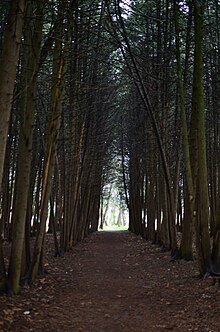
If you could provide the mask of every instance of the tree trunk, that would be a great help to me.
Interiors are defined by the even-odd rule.
[[[51,189],[52,181],[52,177],[54,168],[57,140],[60,125],[61,113],[61,107],[62,89],[64,70],[64,63],[61,39],[62,29],[63,10],[62,5],[59,9],[59,24],[57,28],[57,32],[55,40],[55,45],[53,63],[52,91],[51,98],[51,108],[49,116],[49,120],[48,137],[44,168],[42,180],[42,190],[40,208],[40,223],[35,244],[33,255],[32,262],[29,272],[29,283],[33,282],[37,275],[39,270],[39,266],[43,248],[43,242],[45,234],[47,217],[48,217],[48,205]]]
[[[4,35],[3,48],[0,60],[0,114],[1,118],[0,125],[0,191],[1,193],[5,156],[6,148],[10,116],[13,98],[13,93],[16,75],[16,68],[18,60],[24,19],[25,6],[27,1],[25,0],[15,0],[11,2],[11,6],[9,12],[7,26]],[[0,270],[0,288],[5,289],[5,275],[4,266]],[[3,257],[0,256],[0,259],[1,263],[3,261]],[[0,248],[0,254],[2,254],[2,248]],[[2,245],[2,240],[0,246]]]
[[[184,221],[183,234],[181,242],[180,251],[180,256],[184,258],[191,259],[192,257],[192,228],[194,217],[195,194],[194,191],[192,173],[191,166],[189,145],[187,125],[186,117],[185,104],[184,88],[183,83],[183,78],[181,64],[180,42],[179,39],[179,14],[178,1],[174,0],[174,16],[175,20],[176,42],[176,52],[177,66],[178,88],[178,92],[179,96],[178,101],[178,106],[180,110],[181,116],[181,120],[183,140],[183,144],[185,163],[186,191],[185,197],[186,203],[189,208],[189,214],[185,215]]]
[[[12,293],[17,294],[20,288],[20,284],[22,260],[22,253],[24,244],[25,226],[30,182],[30,178],[32,154],[32,143],[34,122],[35,110],[36,88],[36,79],[39,66],[41,37],[43,22],[43,13],[45,2],[46,1],[42,0],[38,2],[38,7],[36,12],[37,18],[35,25],[35,32],[30,29],[33,23],[31,18],[33,15],[33,9],[30,3],[27,9],[27,20],[26,25],[27,29],[24,34],[24,39],[27,45],[31,45],[24,51],[25,60],[22,87],[22,97],[21,106],[22,112],[20,122],[20,132],[18,156],[15,189],[15,199],[13,209],[13,214],[12,218],[13,222],[13,228],[12,245],[9,268],[9,283]]]
[[[202,277],[206,272],[210,270],[210,261],[211,257],[210,248],[209,219],[209,207],[208,184],[206,150],[205,123],[204,98],[203,85],[203,69],[202,50],[203,28],[203,9],[204,5],[202,5],[201,1],[195,0],[194,5],[194,15],[195,37],[195,46],[194,69],[193,89],[194,97],[193,111],[197,119],[197,142],[198,164],[198,181],[197,200],[198,208],[196,218],[196,229],[199,271]]]

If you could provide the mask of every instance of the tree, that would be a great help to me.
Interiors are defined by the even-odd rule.
[[[2,52],[0,60],[0,113],[1,117],[0,126],[0,192],[2,189],[2,182],[6,149],[8,130],[13,98],[13,91],[15,82],[16,74],[16,68],[18,60],[23,26],[26,0],[16,0],[11,2],[10,11],[9,9],[7,24],[4,36]],[[3,289],[5,288],[5,271],[3,262],[3,258],[4,257],[0,256],[1,265],[0,272],[0,288]],[[2,239],[0,235],[0,248],[2,246]],[[2,248],[0,250],[0,255],[2,255]]]
[[[196,139],[196,145],[194,153],[197,154],[198,169],[197,180],[198,181],[196,190],[197,194],[196,202],[197,206],[196,217],[196,225],[197,247],[199,262],[199,269],[200,275],[203,275],[210,270],[211,257],[210,246],[209,221],[209,205],[208,182],[206,150],[206,138],[205,123],[204,102],[203,79],[203,61],[202,57],[203,23],[204,1],[194,1],[194,21],[195,49],[193,83],[192,117],[194,117],[193,127],[191,128],[197,136]]]
[[[24,40],[27,46],[24,55],[25,64],[23,64],[24,72],[22,75],[22,83],[20,129],[20,133],[18,153],[17,172],[15,187],[15,198],[13,208],[13,214],[12,218],[13,226],[12,247],[9,268],[9,284],[10,290],[15,294],[19,293],[20,285],[20,279],[22,275],[22,256],[24,244],[25,228],[29,190],[30,186],[30,178],[32,154],[32,142],[36,104],[36,81],[39,68],[41,38],[42,32],[45,2],[44,0],[37,2],[36,15],[36,22],[32,22],[33,13],[34,9],[32,4],[28,4],[27,12],[26,27],[24,34]]]
[[[176,43],[177,72],[178,82],[178,108],[180,109],[183,140],[184,157],[185,173],[185,188],[186,193],[185,200],[185,204],[189,209],[189,214],[185,214],[182,239],[180,249],[180,257],[188,259],[192,259],[192,238],[193,226],[195,223],[194,213],[195,205],[195,196],[191,166],[190,153],[187,124],[185,105],[185,97],[183,76],[182,72],[181,55],[180,45],[179,26],[179,6],[178,1],[174,0],[174,19],[175,23]],[[191,9],[189,15],[189,19],[191,22]],[[187,39],[186,44],[190,41]]]
[[[42,189],[40,205],[40,223],[36,239],[30,268],[28,277],[30,282],[33,282],[39,272],[40,264],[40,260],[43,256],[43,244],[46,228],[46,222],[48,214],[48,206],[51,190],[53,173],[54,171],[55,158],[57,146],[57,141],[60,127],[62,103],[62,92],[64,72],[65,67],[64,62],[62,41],[64,10],[64,2],[61,0],[58,9],[58,15],[57,19],[59,23],[56,28],[55,37],[55,46],[53,52],[53,69],[52,80],[51,103],[49,117],[49,121],[47,143],[45,154],[45,160],[42,178]]]

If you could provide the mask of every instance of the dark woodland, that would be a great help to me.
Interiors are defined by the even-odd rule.
[[[2,0],[0,4],[0,295],[0,330],[7,331],[76,331],[205,331],[220,332],[219,310],[220,306],[219,290],[220,270],[220,0],[151,0],[81,0]],[[119,212],[115,226],[124,225],[123,216],[128,213],[127,232],[103,232],[107,223],[107,215],[113,198]],[[32,318],[31,313],[42,304],[40,294],[44,297],[48,317],[42,309]],[[188,311],[194,300],[199,302],[192,311]],[[121,304],[114,308],[115,299]],[[26,309],[27,301],[32,309]],[[72,318],[67,317],[70,309]],[[169,315],[175,318],[171,323]]]

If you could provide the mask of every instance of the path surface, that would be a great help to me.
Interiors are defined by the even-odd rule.
[[[51,263],[52,253],[47,267],[50,273],[46,276],[39,278],[32,288],[24,289],[21,295],[12,298],[0,297],[0,331],[59,331],[66,332],[70,331],[101,332],[142,332],[179,331],[220,332],[220,288],[213,287],[210,280],[200,281],[192,277],[196,274],[195,263],[182,261],[174,263],[169,263],[169,253],[165,253],[159,248],[128,232],[98,232],[90,236],[62,258],[53,258]]]

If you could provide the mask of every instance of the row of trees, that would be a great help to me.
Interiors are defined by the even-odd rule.
[[[71,249],[73,245],[98,228],[99,211],[103,198],[105,185],[113,180],[113,167],[121,170],[117,181],[119,190],[129,210],[129,229],[161,245],[172,252],[173,257],[192,258],[192,238],[195,229],[200,276],[219,268],[220,243],[219,238],[220,213],[219,188],[219,107],[220,103],[219,74],[220,64],[219,1],[137,0],[128,4],[115,0],[110,1],[12,0],[0,4],[0,176],[1,189],[0,232],[0,290],[17,294],[20,289],[21,281],[31,283],[43,269],[47,227],[54,234],[55,255]],[[4,264],[3,239],[11,241],[9,264]],[[176,234],[177,229],[183,232],[180,248],[177,243]],[[211,252],[210,235],[213,235],[213,247]]]
[[[1,237],[0,250],[0,289],[15,294],[19,292],[21,281],[31,283],[43,269],[43,263],[46,231],[49,219],[49,230],[53,230],[56,255],[68,250],[91,231],[97,230],[99,213],[100,195],[103,184],[102,171],[108,160],[108,151],[111,143],[112,111],[111,101],[115,93],[115,77],[110,69],[111,57],[111,49],[108,44],[104,45],[102,28],[104,6],[98,2],[56,1],[37,0],[33,1],[13,1],[5,3],[1,13],[2,31],[0,83],[0,98],[1,126],[0,130],[1,158],[1,231],[3,238],[12,241],[8,267],[4,263],[3,245]],[[34,244],[31,240],[31,235],[35,235]]]
[[[123,139],[127,150],[128,162],[124,162],[128,176],[125,185],[129,198],[130,229],[159,244],[171,251],[173,258],[181,258],[192,259],[193,255],[192,246],[193,234],[195,234],[200,276],[219,271],[219,212],[219,108],[220,102],[219,87],[219,1],[138,1],[133,4],[133,12],[125,22],[120,4],[115,7],[118,19],[115,34],[120,37],[122,53],[132,81],[127,92],[127,119],[124,125],[125,134]],[[180,246],[178,246],[176,233],[177,228],[183,232]],[[210,235],[213,237],[213,246],[211,251]]]

